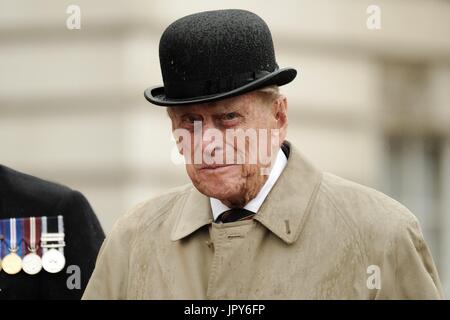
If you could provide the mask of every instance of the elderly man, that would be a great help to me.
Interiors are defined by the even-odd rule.
[[[374,190],[318,170],[302,156],[298,149],[285,140],[288,122],[286,98],[279,93],[278,87],[295,79],[296,71],[291,68],[280,69],[276,62],[270,31],[262,19],[253,13],[241,10],[218,10],[189,15],[174,22],[165,30],[160,42],[160,59],[164,86],[148,88],[144,96],[154,104],[167,107],[177,145],[186,162],[186,170],[193,183],[144,202],[119,220],[103,245],[93,274],[84,295],[85,299],[433,299],[443,297],[436,269],[415,217],[401,204]]]

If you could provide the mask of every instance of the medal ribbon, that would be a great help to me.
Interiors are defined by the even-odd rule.
[[[37,249],[36,248],[36,221],[34,217],[31,217],[29,221],[30,223],[30,248],[33,250]]]
[[[24,234],[25,242],[28,244],[27,251],[28,252],[38,253],[39,245],[38,247],[38,242],[40,238],[40,218],[31,217],[30,218],[24,219]]]
[[[8,255],[10,246],[10,220],[8,219],[3,219],[2,222],[4,234],[4,248],[5,248],[4,252],[4,256]]]
[[[63,217],[62,215],[58,215],[58,233],[63,234],[64,234],[64,228]],[[60,247],[62,248],[59,248],[59,250],[63,255],[64,253],[64,247]]]
[[[36,227],[36,235],[35,240],[36,238],[36,249],[37,249],[36,253],[41,256],[42,256],[42,248],[40,244],[40,240],[42,232],[42,224],[41,217],[37,217],[36,219],[35,217]]]
[[[25,253],[25,247],[23,244],[24,221],[26,219],[15,219],[16,221],[16,238],[17,254],[21,257],[23,257]]]
[[[64,244],[64,228],[63,217],[64,216],[60,215],[56,217],[42,217],[41,219],[41,223],[42,233],[40,234],[55,234],[55,236],[60,236],[60,241],[58,241],[60,245],[60,246],[56,248],[63,254],[64,254],[64,248],[63,250]],[[44,252],[47,252],[48,248],[43,248]]]
[[[47,218],[48,217],[45,216],[41,217],[41,226],[42,234],[46,234],[47,232]],[[43,248],[43,253],[47,252],[48,250],[47,248]],[[41,245],[42,243],[42,238],[41,240]]]
[[[14,253],[18,252],[17,240],[17,236],[16,219],[14,218],[10,218],[9,221],[9,248],[8,248],[10,252]]]
[[[0,221],[0,260],[3,259],[4,256],[3,253],[6,252],[3,248],[5,244],[6,240],[5,241],[6,236],[4,230],[4,223],[1,219]]]

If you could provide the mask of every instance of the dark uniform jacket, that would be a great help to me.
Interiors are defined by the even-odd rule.
[[[42,180],[38,178],[18,172],[0,165],[0,219],[63,215],[64,219],[65,239],[66,244],[64,251],[66,262],[65,268],[57,274],[51,274],[43,270],[36,275],[29,275],[22,271],[15,275],[9,275],[0,270],[0,299],[80,299],[92,272],[97,254],[104,239],[104,233],[98,220],[89,203],[81,193],[61,185]],[[75,275],[74,271],[67,273],[67,268],[71,265],[77,265],[80,269],[81,288],[68,289],[67,280],[71,275]],[[77,282],[68,281],[72,284]]]

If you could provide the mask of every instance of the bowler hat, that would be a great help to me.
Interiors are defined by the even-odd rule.
[[[297,71],[292,68],[279,68],[276,61],[271,33],[266,23],[257,15],[249,11],[232,9],[201,12],[186,16],[177,20],[168,26],[161,37],[159,47],[160,64],[164,86],[154,86],[145,90],[144,95],[147,100],[156,105],[165,106],[179,106],[189,104],[215,101],[234,96],[271,85],[281,86],[290,82],[296,77]]]

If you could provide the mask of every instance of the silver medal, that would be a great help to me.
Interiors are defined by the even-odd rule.
[[[22,261],[22,268],[25,273],[32,275],[34,275],[40,272],[42,268],[42,261],[40,257],[40,256],[35,253],[31,252],[24,257]]]
[[[29,252],[22,260],[22,268],[24,272],[30,275],[34,275],[40,272],[42,268],[42,261],[40,255],[36,254],[37,250],[37,246],[36,241],[39,237],[36,233],[36,217],[30,217],[29,220],[30,235],[29,242]]]
[[[42,223],[41,246],[44,252],[42,258],[42,263],[43,269],[50,273],[57,273],[63,270],[64,266],[65,268],[66,260],[64,254],[64,245],[65,247],[64,236],[65,238],[64,232],[63,217],[58,215],[58,233],[48,233],[48,227],[46,216],[41,219]]]
[[[63,254],[59,251],[56,249],[50,249],[43,254],[42,261],[42,265],[44,269],[45,270],[50,273],[57,273],[64,269],[65,263],[65,258]]]

